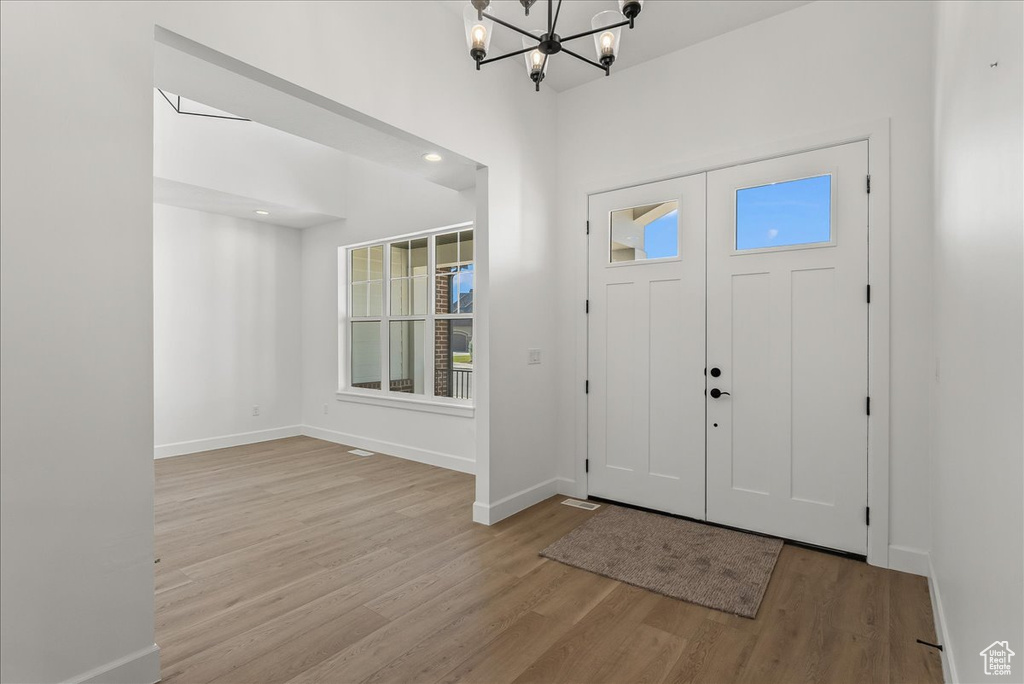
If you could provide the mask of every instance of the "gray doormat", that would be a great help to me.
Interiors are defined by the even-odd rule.
[[[541,556],[668,596],[748,618],[755,618],[783,544],[782,540],[754,535],[627,508],[610,506],[540,552]]]

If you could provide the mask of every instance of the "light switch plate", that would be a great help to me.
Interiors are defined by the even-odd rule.
[[[536,365],[541,363],[541,350],[537,348],[529,348],[528,351],[528,365]]]

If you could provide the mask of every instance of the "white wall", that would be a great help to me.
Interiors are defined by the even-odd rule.
[[[248,434],[301,425],[301,230],[237,218],[157,204],[153,205],[154,257],[154,436],[157,456],[174,455],[275,436],[276,432],[258,435]],[[253,416],[253,406],[259,406],[259,416]]]
[[[946,653],[959,681],[984,680],[980,651],[996,640],[1006,640],[1018,655],[1011,661],[1016,681],[1024,675],[1024,439],[1022,420],[1024,413],[1024,266],[1024,136],[1024,68],[1024,13],[1021,2],[943,2],[938,7],[935,87],[935,347],[934,412],[932,424],[932,572],[946,627]]]
[[[471,190],[462,193],[363,161],[360,173],[354,174],[346,191],[352,196],[347,219],[302,231],[302,277],[303,325],[302,370],[303,388],[302,415],[308,434],[474,473],[477,434],[475,417],[444,415],[403,408],[377,406],[338,400],[339,364],[347,361],[339,356],[339,318],[347,313],[343,290],[339,292],[339,247],[475,220],[475,192]]]
[[[891,116],[891,459],[890,544],[923,552],[929,544],[928,471],[928,385],[932,370],[927,351],[931,346],[931,95],[933,6],[923,2],[816,2],[563,93],[559,99],[559,251],[567,265],[560,278],[559,355],[568,359],[585,351],[581,302],[584,297],[586,193],[673,175],[684,164],[733,153],[741,156],[765,144]],[[580,367],[567,362],[559,370],[559,431],[560,474],[571,481],[582,477],[573,458],[582,436],[576,433]]]
[[[154,674],[152,658],[134,657],[153,645],[152,570],[153,441],[152,90],[154,28],[156,24],[484,164],[488,191],[477,196],[487,224],[489,278],[476,295],[488,304],[479,340],[480,363],[491,371],[477,411],[477,514],[490,515],[492,502],[555,477],[555,398],[551,353],[543,365],[526,367],[527,347],[552,348],[556,311],[549,305],[556,260],[548,238],[554,229],[551,160],[555,99],[551,92],[534,93],[513,59],[478,74],[467,57],[461,21],[435,3],[319,3],[315,2],[163,3],[0,2],[2,102],[2,239],[0,399],[2,410],[2,559],[1,680],[49,681],[73,678],[123,659],[146,666],[121,679],[139,682]],[[388,51],[380,53],[380,32],[365,29],[387,25]]]

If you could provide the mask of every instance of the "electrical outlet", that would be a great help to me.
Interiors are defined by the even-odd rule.
[[[252,415],[255,416],[259,416],[260,414],[260,408],[257,404],[252,407]]]
[[[328,405],[329,404],[325,403],[323,405],[323,414],[326,415],[328,414]]]
[[[541,363],[541,350],[537,348],[529,348],[528,351],[528,365],[536,365]]]

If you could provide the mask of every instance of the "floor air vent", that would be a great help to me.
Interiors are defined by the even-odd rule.
[[[561,502],[564,505],[592,511],[599,508],[600,504],[572,499],[567,499]]]
[[[368,457],[374,455],[374,452],[364,450],[360,449],[354,449],[349,451],[349,453],[362,457]]]

